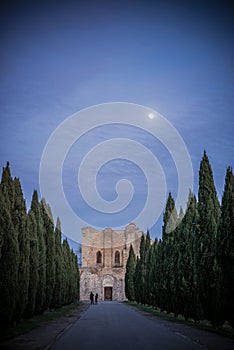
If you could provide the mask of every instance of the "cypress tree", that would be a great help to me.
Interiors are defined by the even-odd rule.
[[[69,268],[68,271],[69,280],[68,297],[68,301],[66,302],[70,303],[73,299],[74,295],[74,284],[73,286],[74,280],[73,270],[72,259],[72,253],[69,246],[68,255]]]
[[[15,318],[15,312],[17,299],[18,285],[18,275],[19,255],[17,235],[14,229],[9,212],[5,205],[5,201],[0,190],[0,235],[2,244],[1,248],[0,269],[0,325],[3,329],[10,325]]]
[[[157,304],[156,299],[157,301],[157,296],[156,285],[157,281],[156,276],[156,251],[158,242],[156,238],[154,243],[150,246],[147,258],[146,267],[146,283],[147,299],[146,303],[150,305],[156,306]]]
[[[70,256],[71,274],[71,286],[70,301],[77,299],[79,299],[79,287],[78,289],[79,283],[79,275],[78,262],[76,254],[74,253],[72,249],[70,249]]]
[[[184,215],[183,209],[181,206],[178,218],[178,219],[180,223],[183,219],[185,214]]]
[[[128,300],[133,301],[135,300],[134,283],[134,276],[136,264],[136,258],[132,245],[130,246],[129,255],[126,266],[125,283],[125,293]]]
[[[32,198],[31,206],[31,210],[35,217],[37,227],[36,234],[38,242],[39,257],[38,266],[38,280],[36,296],[35,307],[35,314],[41,314],[44,310],[45,297],[46,281],[46,248],[44,234],[43,220],[41,206],[38,199],[38,195],[36,190],[34,190]]]
[[[13,225],[11,216],[14,203],[14,187],[8,162],[6,168],[3,168],[1,184],[0,185],[0,297],[0,327],[5,328],[15,320],[15,315],[18,292],[18,279],[19,257],[19,250],[17,233]]]
[[[77,255],[73,252],[73,264],[74,264],[73,266],[75,278],[75,291],[74,295],[77,300],[81,299],[80,298],[80,273],[78,263],[78,259]]]
[[[232,327],[234,327],[234,301],[233,297],[234,293],[234,178],[231,167],[228,167],[226,173],[225,183],[224,190],[222,199],[221,210],[221,215],[219,227],[218,231],[217,254],[218,266],[220,270],[220,276],[217,293],[218,305],[220,305],[219,316],[220,324],[222,324],[225,320],[229,322]]]
[[[157,306],[163,310],[163,294],[164,284],[163,265],[163,257],[162,240],[160,239],[156,245],[155,247],[155,251],[154,276],[155,286],[154,303],[153,305]]]
[[[169,193],[164,214],[163,217],[162,239],[165,240],[166,240],[168,239],[166,238],[171,236],[170,233],[176,228],[178,221],[178,215],[176,209],[174,200],[171,194],[171,192],[169,192]]]
[[[142,300],[143,304],[148,304],[149,302],[149,292],[148,285],[149,281],[147,281],[147,271],[148,273],[151,267],[150,265],[151,263],[151,259],[149,259],[149,255],[151,244],[151,240],[148,228],[145,240],[145,247],[143,259],[142,269],[143,269],[142,273],[143,277],[143,295]],[[147,267],[147,263],[149,263],[148,269]]]
[[[55,279],[55,240],[54,227],[52,215],[51,210],[49,206],[46,202],[45,199],[42,199],[41,204],[41,208],[43,220],[44,235],[46,247],[46,286],[45,291],[46,295],[45,299],[44,308],[47,309],[51,306],[52,298],[54,293]]]
[[[145,258],[145,253],[146,241],[145,236],[143,233],[141,237],[140,248],[140,258],[143,262]]]
[[[68,303],[70,303],[74,298],[76,293],[75,292],[75,276],[73,268],[73,253],[69,246],[68,253],[68,257],[69,267],[68,271],[69,281],[68,298]]]
[[[69,245],[67,239],[63,240],[62,248],[63,262],[63,275],[62,273],[63,278],[62,287],[63,285],[62,292],[62,303],[65,305],[69,303],[70,299],[70,289],[69,272],[70,268],[69,263]]]
[[[213,178],[212,169],[205,151],[200,165],[199,176],[198,206],[200,231],[198,233],[198,247],[197,266],[199,290],[200,298],[204,315],[204,317],[214,324],[216,319],[216,284],[215,259],[217,232],[220,215],[220,209]]]
[[[172,300],[171,296],[173,295],[174,290],[174,286],[172,285],[174,266],[173,255],[175,251],[174,232],[178,222],[178,217],[176,209],[174,200],[170,192],[169,194],[163,218],[162,241],[162,272],[163,280],[162,285],[161,306],[163,310],[167,310],[168,313],[172,311],[173,307],[172,306]]]
[[[135,300],[138,304],[139,303],[141,302],[142,292],[141,288],[142,286],[142,275],[141,262],[140,257],[137,256],[136,262],[136,266],[134,276],[134,290]]]
[[[37,191],[34,191],[31,204],[31,208],[27,214],[26,206],[19,178],[12,179],[10,169],[9,163],[5,166],[7,167],[3,168],[2,177],[0,185],[0,300],[0,326],[4,328],[20,320],[23,316],[27,318],[44,311],[44,309],[54,305],[59,306],[62,302],[67,303],[71,302],[75,296],[79,300],[79,282],[80,278],[77,257],[74,252],[70,249],[67,241],[65,241],[62,247],[61,238],[61,226],[58,218],[55,233],[51,211],[44,199],[40,204],[38,198]]]
[[[199,220],[196,197],[190,192],[189,195],[187,207],[185,214],[180,226],[179,247],[179,254],[178,267],[179,277],[177,282],[179,286],[177,293],[179,301],[179,311],[186,319],[191,318],[195,319],[197,322],[201,316],[201,309],[198,292],[197,285],[197,276],[195,268],[195,235],[198,228],[198,224]]]
[[[147,264],[148,253],[150,248],[150,241],[151,243],[149,232],[147,231],[146,237],[143,233],[141,237],[140,248],[140,256],[137,260],[136,263],[136,267],[134,277],[135,298],[137,302],[139,302],[145,304],[147,303],[147,284],[146,280],[147,270],[146,264]]]
[[[140,248],[140,253],[138,277],[138,291],[140,299],[139,301],[140,303],[144,303],[145,295],[145,255],[146,241],[145,236],[143,233],[141,237]]]
[[[52,300],[52,306],[55,307],[59,307],[61,304],[62,297],[61,293],[62,285],[62,246],[61,223],[59,218],[57,218],[57,221],[55,231],[55,281],[54,292]]]
[[[167,243],[166,249],[167,255],[167,261],[169,261],[167,283],[167,294],[169,290],[170,297],[168,293],[167,297],[169,301],[167,311],[175,313],[176,318],[180,312],[179,298],[180,288],[181,287],[180,282],[182,280],[181,273],[182,275],[181,264],[183,258],[182,255],[182,251],[180,250],[181,238],[181,222],[171,234],[171,236]]]
[[[29,318],[33,316],[35,311],[36,294],[37,292],[39,277],[39,273],[38,269],[39,263],[39,247],[37,233],[37,223],[35,217],[35,216],[32,210],[30,210],[27,217],[27,230],[29,234],[30,247],[29,262],[29,282],[28,295],[28,299],[25,311],[24,312],[24,316],[25,318]]]
[[[24,199],[20,181],[17,177],[14,180],[14,190],[15,194],[14,199],[14,205],[12,214],[12,218],[13,224],[18,235],[19,257],[18,282],[18,289],[17,298],[18,296],[16,311],[16,318],[17,322],[21,319],[26,306],[27,301],[28,297],[29,277],[29,234],[27,230],[26,224],[27,214],[26,208],[26,204]]]
[[[66,298],[67,280],[67,271],[66,273],[67,267],[66,251],[65,248],[65,240],[63,240],[62,245],[62,284],[61,295],[61,299],[62,305],[66,304]]]
[[[7,162],[6,166],[2,171],[2,177],[0,187],[1,185],[1,191],[3,195],[5,203],[5,205],[8,210],[10,215],[12,215],[12,213],[14,206],[15,196],[15,192],[14,183],[11,175],[10,166],[9,162]]]
[[[66,304],[71,303],[74,298],[79,298],[79,282],[80,278],[78,264],[77,257],[74,252],[70,249],[67,239],[66,238],[63,242],[62,247],[63,263],[62,274],[63,278],[62,287],[63,285],[62,294],[62,300],[63,304]]]

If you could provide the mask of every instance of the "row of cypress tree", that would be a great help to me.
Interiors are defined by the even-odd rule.
[[[234,199],[234,178],[231,167],[226,172],[225,185],[221,205],[218,200],[214,183],[212,170],[205,151],[200,166],[198,199],[190,192],[185,215],[181,210],[178,216],[171,193],[169,195],[164,214],[161,240],[156,239],[152,245],[149,232],[141,237],[140,254],[136,259],[132,246],[130,250],[126,268],[125,283],[125,291],[128,299],[140,303],[151,305],[169,313],[180,314],[187,319],[191,318],[197,321],[204,319],[209,320],[213,326],[218,327],[223,325],[226,320],[234,328]]]
[[[50,308],[55,308],[70,303],[74,297],[79,298],[79,273],[77,257],[73,251],[69,247],[67,240],[61,241],[61,225],[58,217],[55,229],[50,208],[44,199],[39,202],[36,189],[33,194],[30,210],[27,212],[26,204],[24,199],[20,181],[18,178],[12,178],[9,163],[4,167],[2,173],[2,177],[0,185],[0,326],[5,327],[17,323],[23,318],[29,318]]]

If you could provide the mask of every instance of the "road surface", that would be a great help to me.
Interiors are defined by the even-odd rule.
[[[195,336],[193,332],[203,332],[186,326],[175,324],[171,327],[167,325],[173,324],[155,317],[147,316],[135,309],[124,304],[116,302],[101,302],[97,305],[92,305],[86,310],[78,321],[58,339],[51,349],[54,350],[130,350],[177,350],[186,350],[211,349],[213,348],[201,343],[197,337],[199,333]],[[213,339],[210,343],[214,345],[214,349],[232,349],[234,344],[232,340],[204,332],[206,334]],[[187,332],[182,330],[187,327]]]

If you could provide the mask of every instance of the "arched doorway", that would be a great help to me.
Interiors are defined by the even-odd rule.
[[[106,301],[111,301],[113,298],[113,293],[114,279],[112,275],[105,275],[103,281],[103,294],[104,298],[102,298]]]
[[[104,287],[104,300],[107,301],[111,301],[112,299],[112,287]]]

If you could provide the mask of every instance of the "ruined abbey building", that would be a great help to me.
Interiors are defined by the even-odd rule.
[[[85,300],[89,299],[89,295],[91,291],[99,294],[99,300],[117,300],[121,301],[126,299],[125,294],[125,285],[124,281],[125,277],[127,259],[129,254],[130,246],[132,244],[136,256],[139,255],[139,251],[142,232],[134,223],[130,223],[124,230],[112,230],[111,228],[107,228],[101,231],[98,231],[90,227],[82,228],[82,262],[80,282],[80,299]]]

